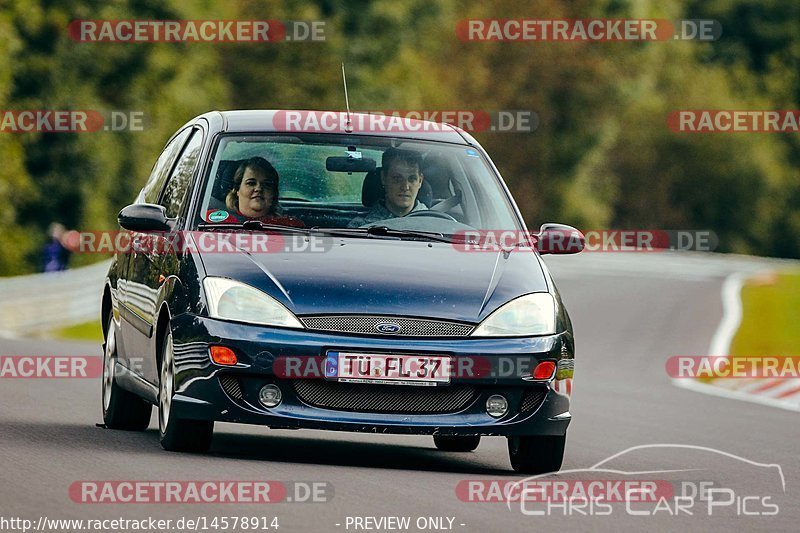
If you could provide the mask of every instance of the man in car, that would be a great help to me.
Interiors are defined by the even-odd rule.
[[[389,148],[382,155],[381,181],[384,189],[384,198],[376,202],[365,216],[357,217],[347,225],[352,228],[366,225],[382,220],[405,216],[414,211],[427,210],[427,206],[418,200],[417,196],[424,179],[421,171],[422,159],[420,154],[413,151],[394,148]]]

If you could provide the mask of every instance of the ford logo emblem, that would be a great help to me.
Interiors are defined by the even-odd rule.
[[[399,324],[386,322],[382,322],[375,325],[376,330],[382,333],[389,334],[397,333],[403,328]]]

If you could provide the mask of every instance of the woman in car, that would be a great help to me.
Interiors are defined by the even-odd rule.
[[[240,222],[249,219],[256,219],[266,223],[300,227],[305,226],[302,221],[294,217],[284,215],[278,201],[279,176],[274,167],[265,159],[261,157],[253,157],[242,163],[236,171],[233,178],[233,186],[226,196],[226,205],[231,214],[226,222],[233,218]]]

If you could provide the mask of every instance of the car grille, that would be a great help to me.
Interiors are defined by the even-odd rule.
[[[544,401],[547,394],[547,390],[538,388],[536,389],[525,392],[521,404],[520,411],[524,414],[537,410]]]
[[[440,414],[457,412],[468,406],[477,396],[476,388],[468,386],[422,387],[395,385],[379,385],[329,382],[321,380],[293,380],[292,385],[298,397],[304,402],[313,406],[337,410],[378,413],[417,414]]]
[[[457,322],[411,318],[401,318],[386,316],[360,315],[339,315],[337,316],[311,316],[301,317],[301,321],[308,329],[324,331],[370,335],[387,336],[428,337],[466,337],[474,330],[474,325]],[[375,328],[384,323],[400,326],[397,332],[382,332]]]

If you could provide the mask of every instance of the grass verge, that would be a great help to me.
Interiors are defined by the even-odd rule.
[[[53,331],[50,336],[57,338],[75,340],[103,342],[102,326],[98,320],[94,322],[89,322],[68,327],[59,329]]]
[[[751,280],[745,284],[742,290],[742,307],[743,311],[742,322],[731,344],[731,356],[800,356],[800,271],[792,271],[774,275],[768,278]]]

